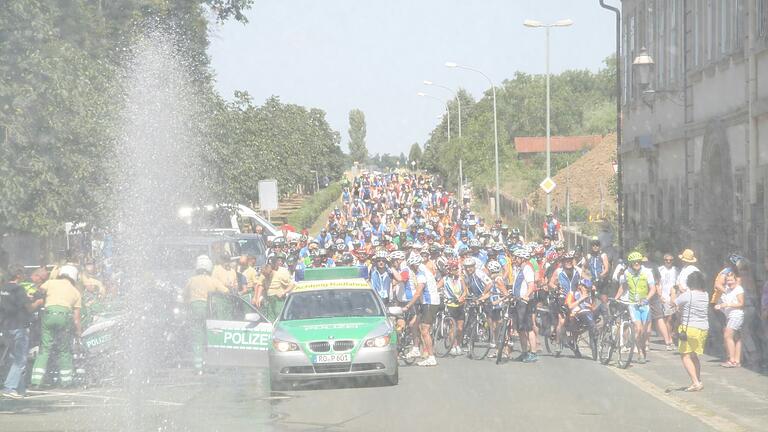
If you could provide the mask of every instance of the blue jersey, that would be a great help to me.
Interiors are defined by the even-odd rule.
[[[392,277],[388,271],[381,273],[376,269],[371,270],[371,275],[370,279],[372,288],[377,292],[382,299],[388,299],[391,288],[392,282]]]
[[[560,287],[566,295],[577,287],[578,282],[580,279],[580,273],[574,267],[573,275],[570,279],[564,270],[559,271],[558,279]]]

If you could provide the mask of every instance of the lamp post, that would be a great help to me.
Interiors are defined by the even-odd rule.
[[[496,104],[496,96],[495,85],[488,75],[475,68],[458,64],[454,62],[446,62],[445,66],[453,69],[457,68],[472,71],[480,74],[488,81],[492,89],[493,105],[494,133],[495,174],[495,181],[496,185],[495,198],[495,207],[494,212],[497,217],[500,216],[500,202],[499,198],[500,194],[499,168],[498,145],[497,111]]]
[[[439,84],[433,82],[428,80],[424,80],[423,85],[438,87],[446,90],[450,92],[454,97],[456,99],[458,111],[458,130],[459,138],[463,137],[462,136],[461,105],[461,101],[458,93],[449,87]],[[461,150],[459,150],[459,162],[458,185],[458,194],[459,202],[463,202],[463,186],[462,157]]]
[[[569,19],[564,19],[551,24],[545,24],[541,22],[533,20],[524,20],[524,26],[531,28],[545,28],[546,40],[546,129],[546,166],[547,178],[551,178],[551,138],[550,115],[550,34],[550,28],[555,27],[567,27],[572,25],[573,21]],[[547,213],[551,213],[551,193],[547,193],[546,206]]]

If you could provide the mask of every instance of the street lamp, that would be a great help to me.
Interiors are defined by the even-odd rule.
[[[446,62],[445,66],[449,68],[455,69],[457,68],[472,71],[480,74],[488,81],[491,86],[492,91],[493,103],[494,135],[495,168],[495,180],[496,186],[495,197],[496,203],[494,211],[497,217],[500,216],[500,202],[499,198],[500,194],[499,168],[498,145],[497,111],[496,104],[496,96],[495,85],[488,75],[475,68],[458,64],[454,62]]]
[[[638,85],[644,90],[650,86],[651,77],[655,64],[653,58],[648,54],[647,50],[644,46],[640,51],[639,55],[633,60],[633,64],[632,66],[636,76],[638,77]]]
[[[423,83],[424,85],[437,87],[447,90],[455,97],[457,103],[458,109],[458,128],[459,138],[463,137],[462,136],[461,105],[461,101],[458,93],[451,88],[440,84],[437,84],[429,80],[424,80]],[[463,178],[462,155],[460,150],[459,152],[459,180],[458,182],[459,188],[458,192],[459,202],[463,202]],[[450,121],[450,115],[449,118]]]
[[[545,24],[539,21],[528,19],[524,21],[524,26],[531,28],[545,28],[546,40],[546,164],[547,178],[551,178],[551,137],[550,114],[550,49],[549,45],[550,33],[550,28],[555,27],[567,27],[572,25],[573,21],[569,19],[563,19],[551,24]],[[551,193],[547,193],[546,207],[547,213],[551,213]]]

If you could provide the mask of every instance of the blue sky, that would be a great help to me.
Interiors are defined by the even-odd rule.
[[[420,90],[444,99],[451,97],[447,91],[422,85],[425,79],[454,88],[463,87],[478,98],[488,86],[482,76],[466,71],[444,68],[445,61],[453,61],[480,69],[498,83],[518,70],[541,74],[545,68],[544,30],[524,28],[521,22],[528,18],[548,22],[566,18],[574,20],[574,27],[552,29],[551,61],[553,73],[567,69],[599,69],[604,58],[614,51],[614,15],[601,8],[595,0],[257,0],[248,14],[250,22],[246,25],[231,21],[215,29],[209,50],[220,93],[230,100],[234,90],[247,90],[259,103],[271,95],[278,95],[282,101],[324,109],[333,128],[342,133],[342,149],[347,150],[348,110],[358,108],[365,112],[367,124],[367,142],[370,153],[406,153],[413,142],[424,143],[444,108],[437,100],[415,96]]]

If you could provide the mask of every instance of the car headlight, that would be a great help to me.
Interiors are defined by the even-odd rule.
[[[299,347],[296,343],[277,339],[273,339],[272,343],[274,348],[277,352],[281,352],[298,351]]]
[[[382,348],[388,346],[390,343],[391,338],[390,335],[381,336],[369,339],[364,342],[364,347],[371,347]]]

